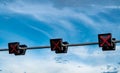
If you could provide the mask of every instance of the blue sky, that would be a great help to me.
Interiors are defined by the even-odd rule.
[[[120,40],[120,35],[119,31],[120,27],[120,0],[90,0],[92,1],[86,0],[33,0],[0,0],[0,42],[1,46],[0,48],[7,48],[7,44],[10,42],[20,42],[21,44],[25,44],[29,46],[29,47],[34,46],[39,46],[50,45],[49,40],[52,38],[63,38],[64,41],[68,41],[70,44],[79,43],[90,42],[94,42],[98,41],[98,34],[103,33],[112,33],[112,36],[116,38],[118,40]],[[106,66],[110,67],[111,65],[110,70],[119,70],[120,65],[117,63],[120,63],[120,56],[119,51],[120,53],[120,47],[118,43],[117,46],[116,51],[107,52],[103,52],[98,46],[99,45],[93,46],[71,47],[70,46],[67,54],[54,54],[56,53],[50,51],[50,47],[49,49],[35,50],[27,50],[26,55],[24,56],[16,56],[8,54],[8,52],[1,52],[0,55],[0,65],[1,73],[55,73],[88,73],[100,73],[106,70]]]

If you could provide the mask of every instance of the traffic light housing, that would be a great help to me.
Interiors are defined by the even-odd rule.
[[[108,34],[99,34],[98,37],[99,43],[99,47],[102,47],[102,50],[105,51],[115,50],[115,45],[116,47],[115,42],[115,38],[112,38],[112,37],[111,33],[106,33]]]
[[[56,51],[54,52],[58,54],[59,53],[67,53],[68,48],[67,44],[69,43],[67,42],[62,42],[62,39],[50,39],[51,51]]]
[[[17,54],[18,53],[19,47],[19,42],[11,42],[13,43],[8,43],[9,53],[10,54],[14,54],[12,53]]]
[[[63,42],[63,46],[64,44],[63,49],[63,53],[67,53],[68,49],[68,44],[70,43],[66,42]]]
[[[106,33],[108,34],[99,34],[98,37],[99,43],[99,47],[110,47],[112,44],[112,38],[111,33]]]
[[[20,55],[25,55],[25,54],[27,47],[26,45],[20,45],[19,42],[10,42],[12,43],[8,43],[9,53],[9,54]]]
[[[51,51],[54,51],[59,50],[60,51],[62,47],[62,39],[51,39],[50,42],[51,47]]]
[[[116,42],[115,44],[116,39],[114,38],[112,38],[112,46],[114,51],[116,48]]]

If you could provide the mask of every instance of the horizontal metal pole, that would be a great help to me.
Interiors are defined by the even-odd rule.
[[[50,46],[39,46],[35,47],[28,47],[27,49],[31,50],[35,49],[39,49],[50,48]]]
[[[0,49],[0,51],[8,51],[8,49]]]
[[[116,40],[115,43],[120,43],[120,40]]]
[[[97,42],[90,42],[88,43],[75,44],[70,44],[66,45],[69,47],[76,46],[83,46],[92,45],[96,45],[100,43]],[[52,48],[49,46],[37,46],[35,47],[28,47],[27,50],[42,49],[49,48]],[[8,51],[10,49],[0,49],[0,51]],[[120,43],[120,40],[116,41],[114,42],[116,43]]]
[[[97,45],[99,43],[97,42],[90,42],[92,43],[87,43],[75,44],[69,44],[67,45],[71,47],[74,46],[82,46],[93,45]]]

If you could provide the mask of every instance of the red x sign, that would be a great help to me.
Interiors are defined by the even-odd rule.
[[[52,39],[50,40],[51,48],[52,51],[58,50],[61,50],[62,46],[62,39]]]
[[[98,38],[99,36],[99,45],[100,47],[107,46],[111,46],[111,42],[112,38],[111,40],[111,34],[110,33],[106,34],[99,34]]]
[[[8,44],[9,50],[9,54],[15,53],[14,54],[18,53],[19,43],[17,42],[12,42],[14,43],[10,43]]]
[[[52,42],[54,45],[53,50],[59,49],[60,50],[61,49],[59,45],[61,42],[59,40],[58,42],[54,43],[56,42]]]

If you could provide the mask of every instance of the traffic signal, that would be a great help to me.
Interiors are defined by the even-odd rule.
[[[115,38],[112,38],[112,37],[111,33],[106,33],[108,34],[99,34],[98,37],[99,43],[99,47],[102,47],[103,52],[104,51],[115,50],[115,45],[116,47],[115,42]]]
[[[62,46],[62,39],[51,39],[50,41],[51,47],[51,51],[61,50]]]
[[[117,39],[113,38],[112,37],[112,42],[111,46],[108,47],[108,46],[102,48],[103,51],[107,51],[114,50],[116,49],[116,45],[115,40]]]
[[[13,43],[8,43],[9,53],[9,54],[13,54],[13,53],[17,54],[18,52],[19,46],[19,42],[11,42]]]
[[[27,47],[26,45],[19,45],[19,42],[11,42],[13,43],[8,43],[9,53],[10,54],[21,55],[25,55],[25,54]]]
[[[112,43],[112,38],[111,33],[106,33],[108,34],[99,34],[98,37],[99,43],[99,47],[110,47]]]
[[[62,39],[51,39],[50,42],[51,47],[51,51],[55,51],[55,53],[67,53],[68,48],[67,44],[68,46],[68,42],[62,42]]]

